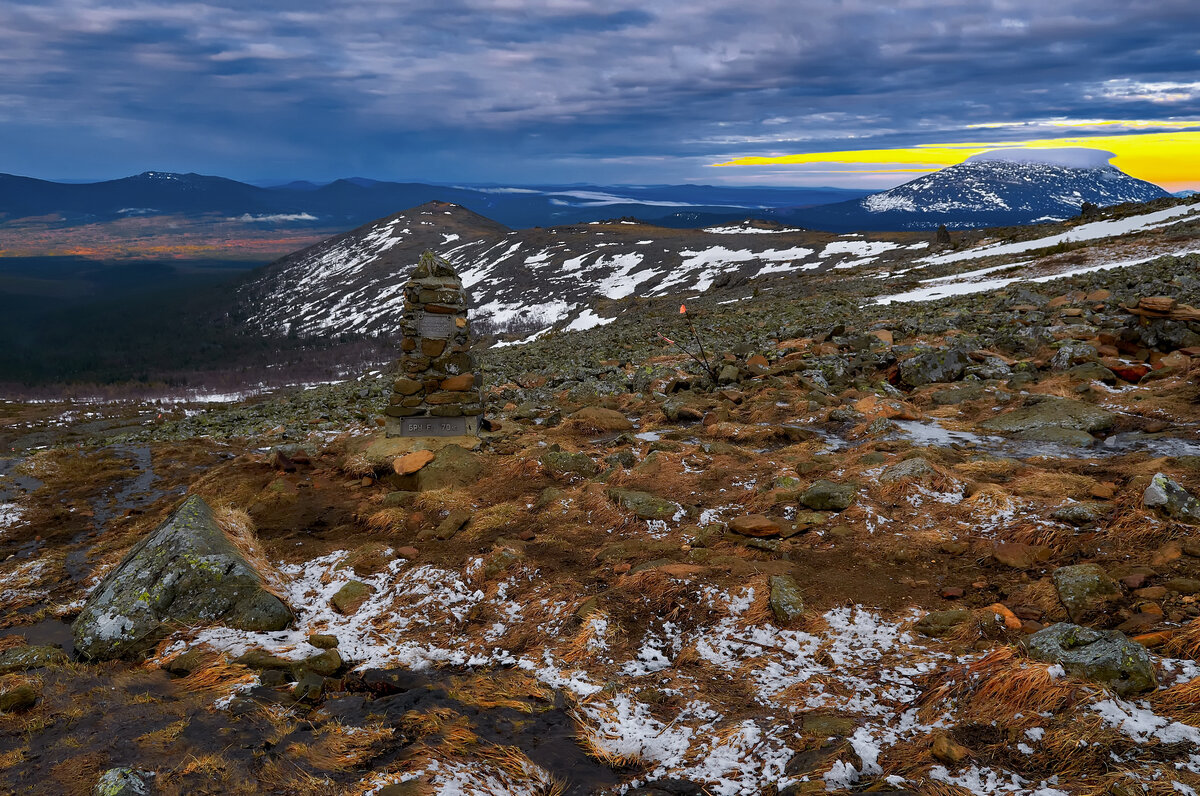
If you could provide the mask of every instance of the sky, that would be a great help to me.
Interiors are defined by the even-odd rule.
[[[145,0],[0,0],[0,171],[50,179],[106,179],[152,170],[206,173],[259,182],[356,176],[436,182],[650,184],[673,183],[884,188],[996,147],[1090,147],[1113,153],[1113,165],[1172,190],[1200,187],[1200,17],[1194,0],[700,0],[258,0],[252,3]]]

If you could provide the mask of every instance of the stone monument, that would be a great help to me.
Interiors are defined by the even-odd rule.
[[[393,393],[386,411],[387,437],[457,437],[478,435],[483,408],[481,389],[482,379],[470,349],[470,333],[466,297],[461,281],[449,263],[426,250],[404,288],[405,303],[401,327],[402,332],[401,351]]]

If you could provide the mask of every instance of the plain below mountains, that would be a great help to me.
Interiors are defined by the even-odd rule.
[[[67,224],[94,224],[137,218],[202,216],[260,226],[312,227],[344,229],[433,200],[453,202],[515,228],[577,223],[634,215],[667,226],[696,226],[695,218],[744,217],[862,197],[865,192],[828,188],[744,188],[695,185],[625,186],[458,186],[387,182],[356,178],[319,185],[303,181],[267,188],[214,176],[147,171],[136,176],[94,183],[64,183],[0,174],[0,223],[30,218],[58,217]]]

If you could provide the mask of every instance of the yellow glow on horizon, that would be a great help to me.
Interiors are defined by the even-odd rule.
[[[1164,128],[1173,129],[1181,129],[1200,127],[1200,121],[1129,120],[1097,120],[1075,119],[1052,119],[1030,122],[1007,122],[983,123],[967,125],[965,129],[987,129],[1033,127],[1045,126],[1069,128],[1104,127],[1118,127],[1130,129]]]
[[[1112,165],[1130,175],[1175,190],[1186,187],[1200,187],[1200,132],[1178,131],[1120,135],[1030,139],[1014,141],[983,141],[929,144],[903,148],[854,150],[804,153],[778,156],[747,156],[712,165],[721,167],[742,166],[824,164],[912,166],[936,169],[960,163],[972,156],[997,149],[1037,149],[1075,147],[1113,152]],[[1200,126],[1200,122],[1178,122],[1174,126]],[[923,170],[917,169],[890,169],[885,171]]]

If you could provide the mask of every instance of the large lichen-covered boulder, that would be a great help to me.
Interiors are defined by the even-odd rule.
[[[1118,631],[1099,631],[1073,624],[1060,622],[1045,628],[1027,638],[1023,644],[1030,657],[1041,661],[1060,664],[1067,674],[1105,684],[1121,696],[1152,690],[1157,686],[1157,678],[1153,662],[1143,646],[1130,640]]]
[[[1089,434],[1109,429],[1115,424],[1116,415],[1102,408],[1071,399],[1045,396],[1022,407],[987,420],[979,424],[981,429],[1015,435],[1026,439],[1084,444],[1095,442]]]
[[[1200,502],[1170,477],[1162,473],[1157,473],[1143,494],[1143,502],[1146,507],[1159,511],[1169,517],[1188,523],[1200,523]]]
[[[165,522],[137,544],[93,592],[73,626],[74,644],[81,657],[100,660],[134,657],[147,651],[176,627],[203,624],[223,624],[243,630],[267,631],[285,629],[293,618],[287,606],[265,588],[262,577],[216,524],[209,506],[200,498],[192,495]]]

